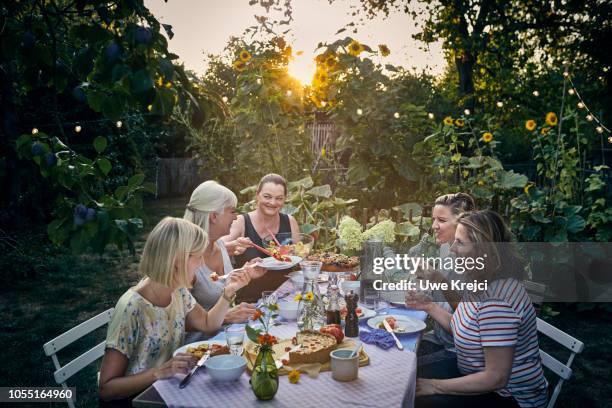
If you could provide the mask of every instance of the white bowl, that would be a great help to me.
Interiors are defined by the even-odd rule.
[[[246,369],[246,361],[243,356],[229,355],[220,355],[209,358],[205,363],[206,370],[215,381],[232,381],[238,379]]]
[[[355,281],[343,280],[341,283],[341,289],[344,295],[348,294],[351,290],[355,293],[359,294],[360,286],[360,281]]]
[[[279,313],[282,318],[286,320],[296,320],[298,315],[298,302],[292,301],[280,301],[278,303],[279,309]]]

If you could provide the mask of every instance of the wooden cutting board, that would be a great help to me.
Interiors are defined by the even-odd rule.
[[[311,378],[316,378],[321,371],[331,371],[331,360],[323,364],[318,363],[306,364],[301,364],[290,366],[284,366],[278,371],[279,375],[286,375],[293,370],[298,370],[307,373]],[[245,344],[244,354],[243,354],[247,361],[247,370],[249,374],[253,371],[253,366],[256,360],[257,354],[255,350],[255,343],[248,341]],[[286,353],[285,348],[293,346],[291,340],[287,339],[288,340],[279,340],[278,344],[273,346],[273,358],[277,360]],[[368,365],[370,361],[368,356],[362,347],[359,356],[359,366],[364,366]],[[342,343],[338,345],[338,348],[354,348],[356,344],[354,340],[345,338],[345,339]]]

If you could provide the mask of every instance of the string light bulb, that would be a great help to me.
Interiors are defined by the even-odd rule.
[[[37,128],[33,128],[31,132],[33,136],[34,135],[35,135],[39,133],[39,130]]]
[[[586,116],[586,120],[590,122],[593,121],[594,118],[593,115],[589,114]]]
[[[261,78],[257,78],[256,83],[257,81],[257,84],[261,85],[262,83],[262,82]]]
[[[326,107],[327,103],[326,101],[321,101],[321,105],[322,107]]]
[[[430,112],[429,114],[428,112],[428,118],[430,119],[434,119],[434,114]]]
[[[464,112],[465,115],[470,115],[471,111],[469,109],[465,109]]]
[[[609,136],[608,138],[608,142],[612,144],[612,136]]]
[[[357,115],[361,115],[363,114],[363,110],[360,108],[359,107],[356,111]]]
[[[223,96],[222,99],[223,102],[226,103],[228,102],[228,100],[227,96]]]
[[[80,125],[76,125],[74,129],[77,133],[81,132],[82,128]]]
[[[583,109],[585,106],[583,102],[581,101],[577,103],[577,107],[580,109]]]
[[[498,108],[502,108],[504,104],[502,101],[498,101],[496,104]]]
[[[394,115],[395,118],[398,119],[400,118],[400,116],[399,112],[395,112]]]
[[[575,90],[572,88],[571,87],[568,91],[568,92],[570,95],[574,95],[575,94]]]
[[[534,90],[532,94],[533,94],[533,96],[537,97],[539,96],[539,92],[536,90]]]
[[[121,128],[123,124],[122,125],[122,121],[117,121],[116,123],[116,127],[119,128]]]
[[[568,71],[564,71],[563,74],[563,76],[567,78],[569,76],[569,72]]]
[[[602,126],[598,126],[597,125],[596,130],[599,134],[601,134],[605,131],[604,130]]]
[[[286,93],[287,96],[291,96],[292,95],[292,91],[291,90],[287,90]]]

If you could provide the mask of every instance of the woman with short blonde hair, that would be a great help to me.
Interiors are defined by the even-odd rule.
[[[126,290],[117,303],[107,333],[106,348],[100,372],[99,395],[104,400],[128,398],[145,389],[158,379],[170,377],[178,373],[185,373],[197,362],[191,354],[171,354],[183,344],[186,329],[212,333],[219,329],[237,290],[246,285],[250,279],[247,272],[238,271],[229,278],[220,298],[208,312],[198,305],[187,288],[191,286],[196,270],[202,262],[203,253],[207,243],[207,235],[200,227],[183,219],[166,217],[152,230],[147,239],[140,262],[139,269],[144,278],[135,286]]]

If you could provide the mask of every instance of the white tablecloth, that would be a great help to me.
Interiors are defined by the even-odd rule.
[[[310,379],[306,374],[302,374],[298,384],[290,384],[287,376],[280,376],[279,390],[271,401],[258,401],[249,386],[249,376],[246,372],[236,381],[228,383],[214,382],[204,369],[200,370],[185,389],[178,389],[179,380],[175,378],[155,382],[154,386],[169,407],[221,407],[226,408],[256,406],[285,407],[314,407],[318,408],[331,407],[338,408],[347,406],[358,407],[400,407],[405,394],[408,408],[413,406],[416,375],[416,356],[414,352],[395,348],[383,350],[375,346],[364,344],[364,348],[370,358],[370,364],[359,368],[359,378],[351,382],[339,382],[331,379],[331,372],[322,372],[317,379]],[[280,338],[291,338],[298,329],[294,322],[274,327],[270,332]]]

